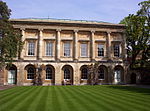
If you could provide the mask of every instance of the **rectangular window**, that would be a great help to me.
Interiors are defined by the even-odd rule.
[[[70,48],[70,42],[65,42],[64,45],[64,56],[69,57],[70,55],[70,50],[71,46]]]
[[[53,43],[51,42],[47,42],[46,45],[46,56],[53,56]]]
[[[104,56],[104,45],[100,44],[98,44],[98,57]]]
[[[119,44],[114,44],[114,55],[115,57],[119,57],[120,55],[120,48]]]
[[[82,43],[81,46],[81,57],[87,57],[88,55],[87,54],[87,49],[88,51],[87,46],[87,44],[86,43]]]
[[[28,55],[33,56],[35,55],[35,42],[29,42],[28,45]]]

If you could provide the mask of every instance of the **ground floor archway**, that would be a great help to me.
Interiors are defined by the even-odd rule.
[[[6,67],[7,71],[7,82],[9,85],[13,85],[17,84],[17,68],[14,64]]]
[[[73,70],[72,66],[68,65],[64,65],[66,66],[63,66],[62,71],[62,85],[73,85]]]

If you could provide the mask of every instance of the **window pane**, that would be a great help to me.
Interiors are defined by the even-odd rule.
[[[87,68],[83,68],[81,72],[82,74],[81,75],[81,79],[88,79],[88,72]]]
[[[104,45],[98,44],[98,56],[104,56]]]
[[[70,42],[66,42],[65,44],[64,42],[64,56],[65,56],[69,57],[70,55]]]
[[[52,68],[48,67],[47,69],[46,67],[46,79],[52,79]]]
[[[70,70],[68,69],[64,69],[64,79],[70,79]]]
[[[119,57],[120,55],[120,48],[118,44],[115,44],[114,47],[114,56]]]
[[[53,56],[53,43],[51,42],[47,42],[46,45],[46,56]]]
[[[81,47],[81,56],[83,57],[87,57],[87,52],[88,48],[87,50],[87,44],[85,43],[83,44],[82,42]]]
[[[33,42],[29,42],[28,45],[28,55],[35,55],[35,43]]]
[[[27,74],[27,79],[34,79],[34,72],[35,74],[34,68],[30,67],[29,69],[28,67]]]
[[[98,78],[100,79],[104,79],[104,69],[100,68],[98,71]]]

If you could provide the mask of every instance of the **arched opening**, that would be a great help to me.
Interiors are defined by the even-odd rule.
[[[6,68],[8,73],[7,74],[7,80],[8,84],[13,85],[13,84],[17,84],[17,67],[14,65],[10,65],[12,66],[7,66]]]
[[[55,83],[55,70],[53,66],[51,65],[46,65],[45,74],[45,79],[46,81],[50,81],[50,82],[53,86]]]
[[[29,64],[29,66],[28,64],[25,68],[26,72],[25,75],[26,81],[27,79],[29,83],[30,80],[30,83],[35,83],[36,73],[36,69],[34,65]]]
[[[66,66],[63,66],[62,71],[63,71],[62,82],[63,85],[73,85],[73,70],[72,66],[68,65],[64,65]]]
[[[124,74],[123,67],[121,66],[116,66],[114,69],[114,82],[115,84],[119,84],[124,82]]]
[[[105,83],[108,83],[108,71],[106,66],[102,65],[100,65],[98,69],[98,83],[103,83],[101,84]]]
[[[130,80],[131,78],[131,84],[136,84],[136,75],[137,74],[133,73],[132,72],[131,76]]]
[[[81,70],[80,79],[81,77],[80,82],[82,84],[87,84],[91,82],[88,80],[88,69],[87,65],[83,65],[82,67],[81,65],[80,72]]]

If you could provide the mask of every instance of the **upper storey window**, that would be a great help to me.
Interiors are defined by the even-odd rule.
[[[53,56],[53,43],[51,42],[47,42],[46,45],[46,56]]]
[[[35,42],[29,42],[28,45],[28,55],[30,56],[34,56],[35,54]]]
[[[87,57],[88,55],[87,56],[88,52],[87,54],[88,49],[87,51],[88,46],[87,43],[82,43],[81,46],[81,57]]]
[[[120,45],[118,44],[114,44],[114,55],[115,57],[119,57],[120,55]]]
[[[98,57],[104,56],[104,45],[100,44],[98,44]]]
[[[65,42],[64,45],[64,55],[65,57],[69,57],[70,56],[71,48],[70,42]]]

